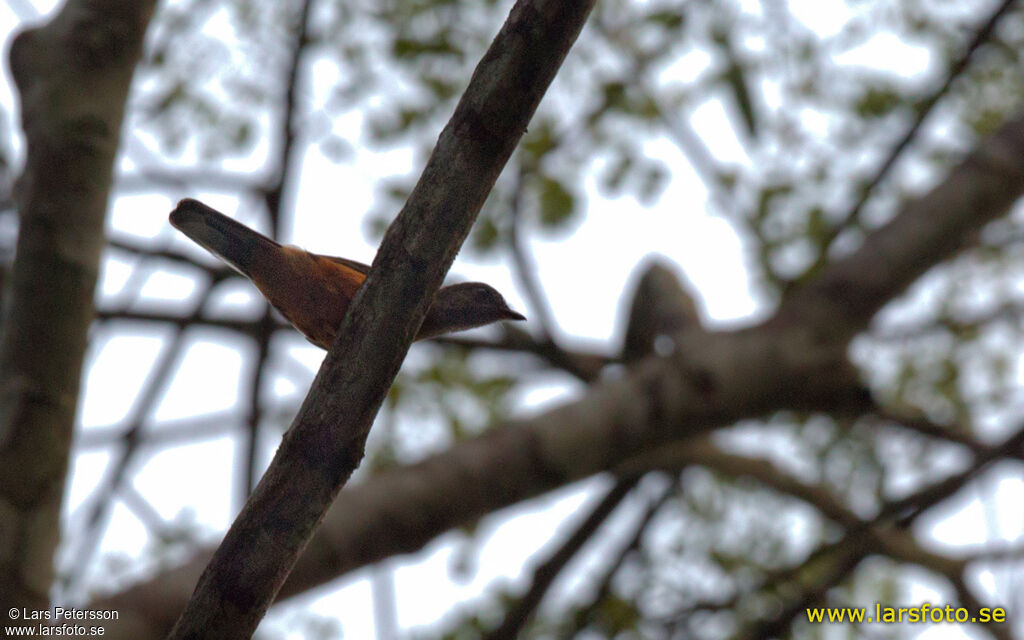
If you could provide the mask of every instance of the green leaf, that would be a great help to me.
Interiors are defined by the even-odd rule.
[[[559,181],[546,176],[540,178],[540,217],[543,225],[551,227],[561,226],[567,222],[575,212],[576,200],[572,193]]]
[[[610,82],[605,84],[602,88],[604,95],[604,103],[607,109],[627,111],[626,87],[624,83],[620,82]]]
[[[524,138],[521,147],[522,151],[528,156],[531,161],[530,166],[535,167],[539,165],[541,159],[548,153],[558,147],[559,141],[554,131],[554,127],[550,119],[546,119],[541,122],[534,125]]]
[[[863,118],[878,118],[886,115],[899,106],[901,101],[899,94],[889,87],[872,86],[867,88],[854,104],[855,111]]]
[[[757,211],[755,219],[759,221],[765,220],[771,211],[771,206],[773,202],[777,197],[786,195],[791,192],[792,186],[788,184],[777,184],[768,186],[762,189],[760,193]]]
[[[497,226],[492,218],[488,217],[479,218],[473,230],[473,234],[471,239],[474,250],[485,251],[492,249],[497,243],[501,235]]]
[[[676,29],[682,26],[684,22],[684,14],[679,11],[659,11],[649,14],[645,18],[646,21],[654,24],[658,24],[670,29]]]
[[[438,35],[433,40],[419,40],[406,37],[399,37],[395,39],[392,48],[393,54],[398,58],[407,58],[425,55],[454,55],[461,54],[461,50],[453,46],[449,40],[442,35]]]
[[[634,603],[614,595],[609,595],[601,604],[599,610],[602,626],[612,635],[635,629],[640,619],[640,614]]]
[[[806,234],[815,244],[820,245],[827,236],[829,230],[829,226],[825,218],[824,210],[820,207],[814,207],[808,212],[806,222]]]
[[[456,85],[441,78],[435,77],[422,78],[423,83],[433,95],[436,100],[441,101],[446,101],[450,99],[457,93],[457,89]]]

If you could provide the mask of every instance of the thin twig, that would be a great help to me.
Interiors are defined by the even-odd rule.
[[[985,606],[976,596],[973,591],[967,584],[963,575],[944,575],[953,587],[961,604],[975,615]],[[998,640],[1013,640],[1014,635],[1009,624],[990,622],[982,627]]]
[[[446,336],[433,339],[429,342],[445,346],[472,349],[486,349],[498,351],[527,353],[542,358],[555,367],[561,369],[585,382],[592,382],[598,379],[603,368],[615,362],[613,358],[587,351],[570,351],[548,342],[541,342],[525,331],[512,327],[503,327],[503,336],[494,341],[471,338]]]
[[[1014,5],[1017,0],[1004,0],[976,32],[963,53],[950,67],[943,83],[914,107],[915,119],[905,133],[894,145],[883,162],[872,177],[864,184],[856,201],[827,232],[822,246],[827,248],[844,229],[850,223],[858,217],[878,186],[888,175],[903,153],[917,136],[924,123],[940,100],[948,93],[956,79],[968,68],[978,50],[990,40],[1000,21]],[[822,251],[819,261],[824,261],[827,251]]]
[[[549,301],[542,291],[541,285],[538,279],[536,266],[529,252],[528,243],[523,234],[523,209],[522,198],[527,170],[520,162],[517,170],[515,183],[512,190],[511,213],[512,217],[510,239],[510,246],[513,258],[514,274],[524,292],[537,319],[545,341],[553,344],[556,333],[556,324]]]
[[[181,190],[188,189],[197,189],[230,193],[238,193],[256,190],[261,182],[250,174],[235,174],[222,172],[215,169],[192,169],[172,167],[152,167],[144,166],[131,173],[119,175],[116,180],[115,187],[119,193],[152,192],[155,187],[169,187]]]
[[[144,432],[140,437],[140,446],[149,448],[178,445],[208,438],[218,438],[228,434],[235,428],[231,423],[236,416],[230,411],[224,411],[193,418],[162,422],[159,428]],[[79,451],[83,451],[106,448],[120,443],[127,428],[124,424],[119,425],[87,429],[76,434],[74,445]]]
[[[105,323],[121,321],[128,322],[167,324],[182,328],[207,327],[228,330],[255,338],[261,330],[261,319],[251,320],[223,318],[214,318],[183,316],[164,311],[131,310],[117,309],[105,309],[97,311],[96,318],[97,323]],[[275,330],[294,330],[291,325],[281,321],[275,320]]]
[[[284,106],[277,133],[280,143],[274,180],[263,192],[263,199],[269,216],[274,237],[278,238],[282,236],[284,194],[290,185],[298,135],[298,90],[304,54],[308,45],[312,0],[302,0],[294,27],[286,73],[285,89],[283,98]],[[264,302],[262,317],[258,323],[255,337],[257,341],[257,352],[249,383],[249,404],[242,458],[245,462],[244,477],[239,486],[239,506],[244,504],[257,482],[261,465],[258,458],[259,442],[259,426],[261,419],[261,404],[260,395],[270,351],[270,341],[277,327],[270,306]]]
[[[119,487],[118,494],[122,501],[135,515],[138,519],[153,535],[162,540],[166,541],[172,538],[168,530],[168,525],[166,521],[145,497],[130,483],[124,483]]]
[[[140,437],[140,447],[149,450],[195,443],[202,440],[217,439],[227,436],[239,428],[236,424],[238,417],[234,411],[225,411],[190,418],[161,422],[159,428],[144,432]],[[126,428],[122,426],[90,429],[75,439],[75,446],[82,450],[91,450],[118,445]],[[296,414],[297,406],[287,403],[280,406],[263,407],[264,418],[274,423],[284,424]]]
[[[81,579],[99,544],[103,527],[110,510],[114,497],[127,474],[128,468],[135,456],[142,441],[142,434],[147,422],[146,418],[162,395],[165,387],[180,363],[186,333],[183,327],[176,327],[174,336],[167,342],[126,421],[127,427],[122,435],[123,447],[117,460],[108,466],[106,476],[94,493],[90,505],[85,508],[87,513],[83,532],[74,559],[76,564],[70,569],[66,585],[69,591],[74,589]],[[193,307],[192,318],[198,318],[213,291],[213,287],[209,285]]]
[[[786,636],[786,631],[795,619],[808,608],[821,601],[830,589],[845,581],[863,560],[872,552],[869,536],[851,536],[843,539],[843,544],[835,546],[827,557],[821,557],[819,564],[823,564],[817,575],[814,586],[801,588],[797,595],[789,598],[782,610],[773,618],[759,622],[738,637],[742,640],[766,640]]]
[[[595,611],[608,597],[611,592],[611,584],[613,579],[627,559],[639,548],[645,534],[654,517],[679,488],[679,481],[677,477],[656,496],[651,499],[642,517],[636,522],[632,534],[626,543],[607,565],[601,576],[596,582],[597,586],[593,598],[573,615],[573,627],[566,637],[576,637],[586,628],[592,619]]]
[[[603,498],[580,523],[566,541],[534,571],[530,587],[518,601],[508,609],[501,624],[483,637],[487,640],[510,640],[517,638],[540,604],[552,584],[568,563],[592,537],[639,481],[640,477],[636,476],[631,478],[620,480],[609,490]]]
[[[881,408],[873,414],[878,419],[890,423],[903,429],[924,435],[934,439],[963,446],[976,455],[985,455],[989,447],[966,432],[955,427],[948,427],[936,423],[920,412],[899,412]],[[1024,460],[1024,451],[1009,452],[1008,456]]]
[[[966,317],[944,318],[939,318],[924,324],[905,326],[888,327],[871,331],[868,336],[871,340],[896,343],[917,338],[925,337],[944,332],[958,334],[969,331],[976,331],[1001,321],[1018,322],[1024,317],[1024,303],[1017,301],[1008,301],[984,312],[972,314]]]
[[[118,239],[108,239],[107,246],[118,251],[123,251],[140,258],[159,259],[203,270],[219,281],[235,274],[232,270],[226,267],[220,267],[199,263],[186,254],[169,249],[157,249],[141,247],[126,240]]]

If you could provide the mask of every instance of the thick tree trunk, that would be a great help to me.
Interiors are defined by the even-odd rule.
[[[103,240],[103,225],[130,79],[141,54],[143,36],[155,3],[70,0],[47,25],[21,32],[10,48],[10,65],[21,99],[22,122],[27,141],[27,158],[16,196],[21,219],[16,258],[8,279],[0,342],[0,603],[4,612],[13,607],[39,610],[48,606],[53,573],[53,552],[59,540],[59,516],[88,329],[93,316],[93,298]]]

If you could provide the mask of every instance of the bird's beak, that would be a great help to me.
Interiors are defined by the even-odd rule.
[[[527,318],[523,315],[507,307],[504,309],[502,318],[506,320],[525,321]]]

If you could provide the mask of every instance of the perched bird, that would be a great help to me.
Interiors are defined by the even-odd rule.
[[[310,253],[297,247],[282,245],[196,200],[184,198],[169,215],[170,223],[191,239],[220,258],[254,283],[267,300],[312,343],[324,349],[330,348],[350,303],[369,272],[370,266],[355,261]],[[415,339],[419,340],[478,327],[502,320],[525,320],[524,316],[510,309],[500,293],[485,283],[469,282],[442,287],[438,292]]]

